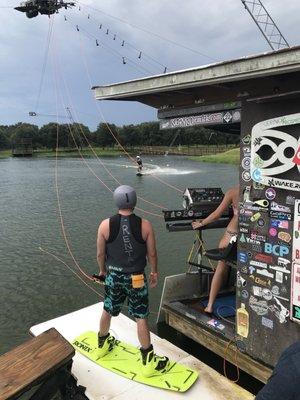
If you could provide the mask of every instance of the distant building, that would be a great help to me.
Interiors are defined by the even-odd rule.
[[[33,156],[33,152],[32,139],[30,138],[21,138],[23,139],[19,139],[13,144],[12,151],[12,156],[17,157],[31,157]]]

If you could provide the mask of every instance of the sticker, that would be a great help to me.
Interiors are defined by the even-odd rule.
[[[291,261],[287,259],[280,257],[278,259],[278,265],[286,266],[291,263]]]
[[[245,157],[242,161],[241,166],[242,164],[242,168],[246,170],[250,170],[250,167],[251,161],[250,157]]]
[[[248,257],[247,253],[243,252],[239,252],[238,255],[239,262],[243,263],[247,263],[248,261]]]
[[[249,266],[249,273],[252,274],[255,272],[255,268],[253,266]]]
[[[262,250],[262,248],[260,244],[252,244],[252,247],[253,251],[260,253]]]
[[[289,248],[286,246],[279,245],[275,245],[271,243],[265,243],[264,246],[264,252],[268,254],[274,254],[274,255],[282,257],[283,256],[289,254]]]
[[[260,217],[257,221],[257,225],[261,227],[263,227],[265,225],[265,221],[261,218]]]
[[[272,228],[269,229],[269,234],[270,236],[275,237],[277,236],[277,230],[276,229],[272,227]]]
[[[251,186],[246,186],[243,192],[243,201],[246,202],[250,202],[251,200],[250,201]]]
[[[256,254],[254,258],[259,261],[265,262],[269,264],[273,264],[273,258],[272,256],[260,253]]]
[[[245,233],[248,234],[249,233],[249,229],[248,229],[244,227],[240,227],[240,229],[239,229],[241,233]]]
[[[266,300],[270,301],[273,297],[273,295],[270,289],[264,288],[262,290],[262,297]]]
[[[243,265],[240,267],[240,271],[245,274],[248,274],[248,270],[247,266]]]
[[[291,240],[292,239],[290,234],[286,232],[282,232],[282,231],[278,233],[278,238],[284,242],[289,243]]]
[[[295,203],[296,198],[293,196],[287,196],[286,199],[286,204],[290,205],[294,205]]]
[[[286,220],[290,220],[292,219],[292,215],[290,213],[286,213],[278,211],[272,211],[272,209],[269,213],[270,217],[273,219]]]
[[[245,157],[250,156],[251,152],[251,148],[248,146],[246,146],[242,148],[244,156]]]
[[[262,177],[261,170],[257,168],[257,169],[254,170],[250,176],[252,176],[252,179],[255,180],[255,181],[260,183],[262,179]]]
[[[242,221],[241,220],[240,218],[239,225],[245,227],[249,227],[249,223]]]
[[[283,283],[283,272],[277,271],[276,270],[275,277],[276,282],[281,283]]]
[[[296,200],[295,205],[294,215],[293,234],[293,246],[292,255],[293,261],[299,264],[300,264],[300,233],[299,235],[300,229],[300,200]]]
[[[252,184],[254,189],[259,190],[263,190],[265,187],[265,185],[257,182],[253,182]]]
[[[245,243],[246,242],[246,238],[244,233],[242,233],[239,240],[240,240],[241,243]]]
[[[269,201],[265,199],[261,199],[261,200],[254,201],[254,204],[256,204],[260,206],[265,208],[269,206]]]
[[[276,228],[285,229],[289,229],[289,222],[284,220],[280,220],[272,219],[271,222],[271,226]]]
[[[270,279],[263,279],[259,277],[254,277],[254,282],[262,286],[269,287],[271,286],[271,282]]]
[[[265,191],[265,195],[268,200],[274,200],[276,196],[276,192],[273,188],[269,188]]]
[[[279,129],[282,127],[295,125],[300,123],[300,113],[288,115],[263,121],[255,125],[252,130],[251,161],[251,175],[254,181],[260,182],[272,187],[282,188],[288,190],[295,190],[300,191],[300,141],[299,132],[294,128],[289,134]],[[261,159],[262,163],[259,169],[255,166],[254,161],[257,165],[257,156]]]
[[[262,324],[265,328],[266,327],[270,329],[273,329],[274,325],[273,321],[272,320],[267,318],[263,316],[262,319]]]
[[[239,271],[237,273],[237,286],[238,288],[245,287],[246,287],[247,283],[247,282],[241,275]]]
[[[262,316],[267,314],[268,312],[268,306],[267,301],[263,300],[259,300],[253,296],[251,294],[249,301],[249,305],[252,310],[258,315]]]
[[[279,298],[274,297],[275,303],[277,303],[269,307],[270,311],[273,312],[278,319],[280,323],[285,323],[287,322],[287,318],[290,314],[289,310],[277,299]]]
[[[278,211],[286,213],[291,213],[291,211],[290,207],[287,207],[279,204],[273,201],[272,203],[271,201],[271,207],[270,205],[271,210],[276,211]]]
[[[270,266],[270,270],[271,269],[275,271],[278,271],[282,273],[285,273],[289,274],[291,273],[290,270],[289,271],[286,267],[274,266]]]
[[[250,145],[251,141],[251,136],[250,134],[245,136],[244,136],[242,140],[243,144],[248,145]]]
[[[261,216],[261,215],[259,212],[255,214],[250,218],[251,222],[254,222],[258,220]]]
[[[269,288],[262,288],[258,286],[253,286],[252,289],[253,295],[258,297],[262,297],[266,300],[270,301],[273,297],[273,295]]]
[[[276,285],[272,287],[272,291],[273,295],[278,296],[280,295],[280,291],[278,285],[277,287]]]
[[[255,266],[253,267],[267,268],[268,264],[266,263],[261,262],[252,260],[250,261],[250,265]]]
[[[247,299],[249,296],[249,295],[248,291],[244,289],[243,291],[242,289],[241,296],[243,299]]]
[[[251,177],[250,172],[245,170],[245,171],[242,172],[242,178],[245,182],[249,182],[251,179]]]
[[[248,244],[259,245],[260,245],[260,242],[258,240],[254,240],[248,237],[246,237],[246,241]]]
[[[253,162],[253,166],[257,168],[259,168],[263,166],[263,161],[259,156],[255,156],[257,157],[254,157]]]
[[[209,325],[215,328],[220,330],[224,330],[225,328],[225,326],[217,320],[215,319],[211,319],[213,320],[210,320],[206,323]]]
[[[272,278],[274,278],[274,274],[273,274],[269,272],[265,269],[260,269],[262,270],[257,269],[256,272],[257,274],[270,278],[274,279]]]

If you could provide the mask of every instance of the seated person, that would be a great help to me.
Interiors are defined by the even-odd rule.
[[[226,230],[219,244],[219,248],[226,248],[228,245],[230,240],[233,236],[237,235],[238,227],[238,216],[239,194],[239,186],[231,188],[226,192],[224,197],[221,203],[218,208],[214,211],[206,218],[202,220],[197,220],[192,223],[193,229],[197,229],[202,228],[206,225],[211,223],[219,219],[226,211],[232,205],[234,214],[226,229]],[[205,312],[210,314],[213,313],[213,305],[220,289],[227,278],[229,269],[226,264],[224,260],[220,260],[218,263],[212,280],[208,303],[206,309],[205,307]]]
[[[283,351],[275,367],[273,372],[266,385],[260,390],[255,399],[258,400],[299,400],[300,398],[299,388],[300,372],[300,342],[296,342]]]
[[[143,165],[142,160],[140,156],[136,156],[136,160],[138,167],[138,171],[136,172],[140,173],[142,171]]]

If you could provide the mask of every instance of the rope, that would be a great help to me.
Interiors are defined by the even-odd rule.
[[[58,158],[59,136],[59,128],[58,117],[57,119],[56,144],[55,170],[55,188],[57,200],[59,216],[61,226],[61,230],[66,246],[71,257],[74,263],[78,269],[88,280],[93,281],[93,278],[89,275],[81,268],[79,264],[75,258],[70,245],[66,232],[61,206],[59,190],[58,181]],[[58,91],[56,75],[53,73],[55,93],[56,110],[58,116]],[[53,60],[53,67],[54,65],[54,58]],[[53,71],[54,73],[54,66]]]
[[[166,38],[161,35],[141,27],[137,25],[131,23],[125,20],[118,17],[116,17],[101,10],[89,5],[81,3],[80,1],[77,1],[80,5],[85,6],[98,12],[111,18],[128,25],[134,28],[156,37],[160,39],[168,42],[172,44],[173,45],[180,47],[207,58],[213,61],[217,61],[217,60],[199,51],[182,44],[181,44],[170,39]]]
[[[49,255],[54,258],[58,261],[63,264],[86,286],[91,290],[98,296],[101,298],[104,298],[104,296],[100,293],[97,291],[82,279],[80,275],[75,272],[68,264],[59,257],[53,253],[50,252],[46,250],[41,247],[39,247],[39,250],[44,253]]]
[[[130,160],[136,165],[136,162],[126,150],[122,144],[120,142],[110,127],[105,118],[101,108],[98,102],[94,99],[95,101],[96,107],[101,116],[102,119],[108,130],[118,145]],[[81,40],[80,41],[80,46],[82,58],[85,66],[86,71],[90,86],[93,86],[91,77],[86,59],[84,51]],[[160,178],[156,176],[153,175],[149,175],[153,178],[156,179],[165,185],[181,193],[182,193],[182,190],[166,182]]]
[[[47,63],[50,46],[53,29],[54,20],[53,18],[49,18],[49,24],[45,51],[43,64],[41,76],[39,85],[38,94],[34,110],[37,112],[39,105],[42,87],[43,85],[44,79]]]
[[[113,193],[113,190],[107,185],[105,183],[94,171],[89,165],[86,161],[77,143],[71,128],[70,124],[67,124],[67,125],[75,146],[81,158],[84,162],[85,164],[91,172],[96,178],[96,179],[100,181],[102,185],[106,187],[106,189]],[[163,218],[163,216],[162,215],[151,212],[138,207],[136,207],[136,209],[146,214],[154,216],[159,218]],[[62,94],[60,88],[60,95],[63,106],[65,109],[65,105]],[[150,203],[152,203],[147,200],[142,198],[144,202],[145,201]],[[162,208],[164,207],[160,206],[158,206]],[[98,157],[99,161],[101,160]],[[118,181],[117,181],[117,182],[121,183]],[[58,147],[57,150],[58,152]]]
[[[236,383],[239,381],[240,377],[240,372],[237,361],[238,348],[234,340],[235,339],[231,339],[226,346],[225,352],[223,360],[223,368],[224,376],[228,379],[234,383]],[[236,347],[235,358],[235,365],[237,373],[237,376],[235,380],[228,378],[226,368],[226,356],[228,351],[231,344],[232,343],[234,343]]]
[[[96,22],[98,26],[102,31],[103,33],[106,29],[106,33],[105,36],[109,36],[112,37],[114,42],[120,43],[123,48],[128,47],[132,49],[136,54],[139,60],[144,59],[148,59],[154,64],[157,69],[157,65],[158,66],[162,67],[164,72],[166,72],[169,68],[165,65],[160,62],[152,56],[134,46],[126,40],[120,39],[120,41],[117,39],[119,39],[119,35],[117,33],[111,32],[109,28],[105,27],[100,21],[93,17],[89,14],[82,12],[85,16],[87,16],[89,20],[92,20]]]
[[[138,64],[130,58],[127,55],[126,57],[122,54],[106,44],[105,44],[96,36],[92,34],[80,26],[78,25],[74,25],[74,27],[78,33],[84,33],[87,37],[91,38],[96,42],[96,46],[99,46],[99,48],[103,48],[105,49],[115,56],[120,61],[124,64],[122,65],[129,64],[133,64],[133,67],[140,72],[147,73],[151,75],[152,75],[152,72]],[[70,23],[69,20],[64,20],[69,23]]]

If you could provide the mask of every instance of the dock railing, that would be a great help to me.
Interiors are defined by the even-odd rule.
[[[126,147],[127,151],[132,154],[155,155],[166,155],[164,154],[173,155],[196,156],[211,155],[225,152],[234,148],[236,148],[236,145],[221,145],[217,146],[217,145],[200,146],[194,145],[196,146],[175,146],[171,147],[165,146],[138,146]]]

